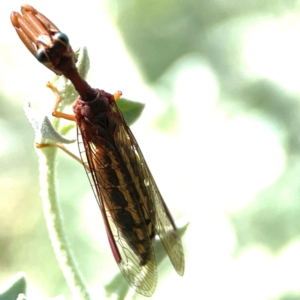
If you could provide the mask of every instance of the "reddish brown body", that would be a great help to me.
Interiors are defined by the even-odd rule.
[[[153,223],[155,216],[147,215],[151,208],[151,203],[147,198],[144,181],[139,178],[139,171],[136,166],[137,162],[134,152],[128,144],[132,135],[130,129],[126,126],[124,127],[125,122],[122,115],[116,105],[113,95],[109,94],[104,91],[98,90],[97,96],[91,101],[83,101],[78,98],[73,107],[76,120],[82,136],[88,163],[93,172],[93,181],[96,181],[95,191],[97,195],[101,195],[103,202],[98,204],[103,205],[107,217],[118,229],[139,259],[139,264],[145,265],[152,255],[149,251],[151,248],[151,241],[155,235]],[[128,138],[124,139],[115,138],[115,136],[120,136],[125,133]],[[121,258],[115,250],[115,259],[119,262]],[[116,235],[114,241],[118,241],[119,235]],[[133,167],[128,169],[128,165]]]
[[[44,16],[30,6],[26,5],[21,8],[23,16],[17,13],[12,13],[11,20],[19,36],[26,46],[37,59],[58,75],[62,74],[70,80],[80,95],[73,107],[78,128],[78,142],[83,164],[87,165],[86,169],[104,220],[110,245],[115,258],[125,278],[136,291],[146,296],[151,296],[155,289],[157,277],[156,263],[153,246],[153,240],[156,234],[160,237],[162,243],[174,267],[179,275],[184,275],[184,257],[181,242],[173,219],[158,189],[141,151],[130,129],[127,125],[115,101],[122,93],[113,95],[101,90],[91,88],[79,75],[75,64],[76,58],[66,35],[62,34],[54,24]],[[70,118],[71,117],[54,109],[54,116]]]

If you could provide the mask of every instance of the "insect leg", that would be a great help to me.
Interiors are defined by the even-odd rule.
[[[90,172],[90,169],[88,165],[84,163],[83,162],[82,160],[66,148],[63,144],[57,143],[47,143],[39,144],[41,143],[36,143],[35,145],[37,149],[39,149],[49,147],[57,147],[64,151],[65,153],[69,155],[77,161],[84,166],[87,171]]]
[[[61,101],[61,97],[58,92],[56,88],[49,82],[47,82],[46,86],[52,90],[56,97],[56,101],[52,113],[53,116],[59,118],[63,118],[68,120],[75,121],[75,116],[70,114],[66,114],[58,111],[57,110]],[[39,144],[41,143],[36,143],[36,148],[41,149],[41,148],[50,147],[57,147],[64,151],[65,153],[69,155],[85,167],[87,171],[91,171],[88,165],[83,163],[82,160],[66,148],[63,144],[57,143],[47,143]]]
[[[74,115],[68,114],[58,111],[57,110],[59,106],[61,101],[61,97],[58,92],[56,88],[54,87],[52,83],[48,82],[47,82],[46,86],[51,89],[54,94],[55,94],[56,98],[55,106],[54,107],[52,112],[52,116],[59,118],[61,118],[66,119],[71,121],[75,121],[75,117]]]
[[[114,97],[115,102],[117,100],[122,96],[122,92],[121,91],[118,91],[113,95]]]

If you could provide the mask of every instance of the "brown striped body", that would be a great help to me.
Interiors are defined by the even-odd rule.
[[[83,101],[78,99],[74,105],[74,110],[77,123],[84,141],[89,141],[85,144],[88,163],[92,168],[102,194],[104,208],[107,214],[113,221],[137,256],[141,265],[145,264],[149,258],[149,237],[151,241],[155,237],[154,225],[151,220],[151,216],[147,215],[151,212],[150,202],[147,196],[145,181],[140,176],[134,158],[136,154],[134,150],[125,143],[116,145],[115,135],[120,126],[123,126],[124,122],[123,116],[121,115],[111,94],[99,90],[98,96],[92,101]],[[93,152],[93,157],[87,154]]]
[[[161,195],[135,138],[126,123],[115,101],[121,96],[120,92],[112,95],[102,90],[91,88],[87,82],[79,75],[76,65],[77,58],[69,43],[68,37],[64,34],[47,18],[29,5],[23,5],[21,9],[22,15],[16,12],[11,13],[11,20],[21,40],[32,54],[43,64],[58,75],[63,75],[71,81],[80,96],[76,101],[73,107],[78,128],[78,143],[82,161],[88,176],[100,209],[104,222],[109,242],[116,261],[126,280],[138,292],[145,296],[151,296],[154,292],[157,280],[157,265],[154,253],[153,243],[154,235],[158,235],[177,273],[182,276],[184,272],[185,262],[181,241],[173,219]],[[74,117],[57,111],[58,99],[53,112],[53,116],[74,120]],[[105,48],[111,46],[104,43]]]

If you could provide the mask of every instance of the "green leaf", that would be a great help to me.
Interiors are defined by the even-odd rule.
[[[49,140],[60,143],[64,143],[69,144],[75,142],[75,140],[71,139],[69,139],[60,134],[53,126],[51,122],[48,117],[43,115],[31,108],[30,104],[31,103],[27,102],[24,105],[24,110],[25,114],[29,121],[32,125],[34,129],[36,138],[36,141],[40,143],[44,143],[48,141],[45,140]],[[68,126],[64,131],[65,133],[69,130]],[[75,125],[71,124],[69,125],[75,127],[73,126]]]
[[[128,100],[124,98],[120,98],[122,99],[118,99],[116,102],[119,108],[122,112],[125,120],[126,122],[129,126],[133,124],[140,116],[145,106],[145,104],[139,102],[135,102]]]
[[[85,80],[90,67],[90,62],[88,54],[87,49],[88,48],[84,47],[80,49],[75,53],[78,53],[78,59],[77,66],[79,74],[80,74]]]
[[[27,285],[26,281],[25,274],[21,272],[19,272],[12,278],[7,282],[6,286],[1,289],[2,290],[0,294],[0,300],[15,300],[17,299],[19,294],[26,294],[26,285]]]

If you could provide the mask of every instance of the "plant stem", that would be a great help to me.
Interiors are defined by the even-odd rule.
[[[80,299],[89,300],[91,299],[86,286],[78,268],[78,266],[74,259],[69,245],[66,238],[61,213],[57,199],[57,193],[55,163],[55,158],[57,149],[54,147],[48,147],[46,148],[38,149],[37,151],[39,159],[40,179],[41,197],[42,197],[43,207],[50,239],[57,259],[63,274],[72,293],[75,299]]]

